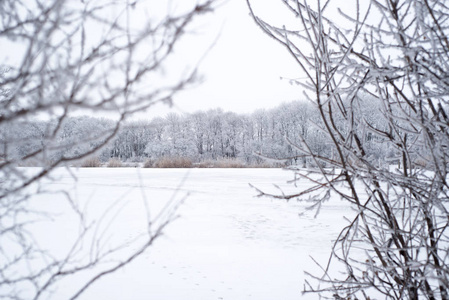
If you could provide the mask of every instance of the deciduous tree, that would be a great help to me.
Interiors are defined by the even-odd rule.
[[[340,197],[353,207],[355,215],[336,238],[329,264],[323,266],[324,276],[314,275],[319,285],[308,283],[306,289],[334,299],[377,299],[383,297],[393,299],[449,299],[449,271],[448,246],[449,238],[448,189],[449,121],[448,114],[449,80],[449,9],[445,0],[394,0],[346,1],[315,1],[285,0],[280,2],[293,17],[288,26],[265,22],[250,1],[246,0],[256,24],[269,36],[283,46],[301,71],[303,79],[295,81],[302,87],[320,118],[315,127],[328,144],[327,151],[316,148],[304,137],[293,146],[311,161],[315,162],[315,169],[306,172],[293,168],[298,174],[296,178],[311,180],[312,188],[290,195],[271,195],[280,198],[308,198],[318,208],[331,197]],[[379,164],[378,156],[367,148],[375,142],[394,159],[400,162],[399,166]],[[373,117],[364,114],[368,107]]]
[[[1,0],[0,5],[0,137],[1,141],[0,174],[0,297],[10,299],[47,299],[59,286],[61,281],[87,271],[83,281],[70,298],[76,299],[97,280],[131,262],[150,246],[171,218],[168,213],[156,225],[149,220],[147,234],[130,248],[123,245],[106,246],[101,236],[95,241],[85,241],[95,229],[87,223],[83,212],[67,194],[66,199],[80,225],[79,237],[65,256],[55,255],[40,247],[29,231],[32,221],[48,216],[45,211],[32,211],[29,195],[40,191],[39,184],[42,179],[50,179],[55,168],[79,161],[97,153],[115,137],[125,119],[136,112],[144,111],[159,102],[171,103],[173,95],[196,82],[196,69],[179,68],[169,62],[178,44],[198,16],[213,11],[214,0],[198,1],[190,7],[184,4],[176,10],[165,2],[90,0]],[[78,133],[71,132],[70,123],[74,114],[106,115],[114,120],[103,128]],[[92,245],[87,255],[80,259],[80,248]],[[20,165],[34,165],[40,168],[24,169]],[[132,155],[143,150],[141,146],[131,150]],[[72,136],[71,140],[63,139],[66,135]],[[124,247],[130,251],[120,252]],[[83,119],[86,127],[89,120]]]

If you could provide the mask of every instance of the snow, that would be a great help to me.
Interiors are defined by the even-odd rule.
[[[293,172],[277,169],[169,169],[99,168],[71,169],[75,177],[62,168],[55,173],[58,180],[46,183],[46,187],[54,191],[64,190],[70,194],[74,203],[87,215],[87,219],[95,223],[106,244],[126,241],[146,231],[148,217],[146,207],[149,207],[149,217],[153,220],[168,203],[174,205],[187,196],[176,212],[178,217],[164,230],[164,234],[146,252],[130,265],[102,279],[84,293],[80,298],[84,300],[105,299],[196,299],[316,299],[318,295],[308,294],[302,295],[305,271],[318,271],[310,256],[322,263],[326,262],[333,240],[346,222],[343,217],[348,211],[347,206],[338,199],[333,199],[324,206],[316,219],[314,212],[303,213],[306,205],[295,200],[287,201],[255,197],[257,193],[248,183],[266,191],[278,191],[274,184],[286,191],[298,191],[306,186],[295,187],[286,183],[293,178]],[[76,216],[69,217],[65,212],[70,208],[61,193],[53,193],[34,197],[33,206],[53,211],[55,216],[50,223],[42,222],[34,226],[34,233],[41,246],[50,249],[56,255],[63,255],[69,251],[79,229]],[[76,277],[53,292],[52,299],[64,299],[84,277]]]

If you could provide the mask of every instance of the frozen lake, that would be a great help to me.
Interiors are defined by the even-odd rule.
[[[170,199],[177,201],[187,196],[177,211],[178,218],[168,226],[161,237],[147,251],[131,264],[111,275],[105,277],[84,293],[80,299],[88,300],[107,299],[180,299],[184,300],[213,299],[316,299],[317,295],[302,295],[304,272],[317,270],[310,256],[322,262],[326,261],[333,240],[344,224],[343,215],[347,209],[340,200],[333,200],[325,206],[316,218],[313,211],[302,214],[306,205],[295,200],[287,201],[255,197],[257,193],[249,184],[270,192],[279,191],[274,184],[286,191],[298,191],[306,186],[294,187],[286,182],[294,177],[292,172],[276,169],[170,169],[95,168],[70,170],[76,175],[76,180],[65,168],[57,171],[58,180],[45,185],[53,191],[65,190],[90,220],[98,220],[102,215],[104,220],[98,230],[106,241],[122,242],[146,231],[147,218],[154,219]],[[35,234],[40,243],[63,256],[77,234],[76,219],[65,216],[66,202],[60,193],[36,197],[33,203],[41,208],[46,207],[57,215],[49,224],[44,222],[34,228]],[[63,299],[81,278],[74,278],[56,289],[52,299]]]

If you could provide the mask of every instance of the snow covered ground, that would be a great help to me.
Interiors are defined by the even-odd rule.
[[[286,201],[255,197],[256,191],[250,187],[249,183],[267,191],[276,191],[275,184],[287,191],[297,191],[305,186],[294,187],[286,182],[294,177],[291,172],[277,169],[170,169],[96,168],[91,169],[73,169],[76,180],[64,168],[57,171],[58,180],[47,184],[47,189],[67,191],[87,215],[90,220],[98,220],[99,216],[110,214],[111,218],[104,218],[105,226],[99,226],[101,235],[113,241],[130,239],[146,229],[146,202],[149,208],[150,218],[154,218],[170,199],[180,199],[189,195],[177,211],[178,218],[167,227],[164,233],[149,250],[130,265],[104,278],[84,293],[81,299],[87,300],[108,299],[180,299],[184,300],[213,299],[316,299],[318,295],[300,294],[303,288],[304,272],[318,270],[310,256],[324,263],[329,254],[332,241],[345,223],[343,217],[348,211],[346,205],[339,200],[331,200],[316,218],[313,211],[303,214],[305,205],[294,200]],[[34,227],[36,238],[42,245],[64,254],[77,231],[74,218],[65,217],[63,212],[68,206],[60,193],[38,196],[33,203],[41,208],[47,208],[61,217]],[[62,299],[76,283],[76,279],[55,291],[53,299]]]

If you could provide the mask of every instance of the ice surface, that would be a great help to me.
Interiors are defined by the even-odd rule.
[[[148,203],[151,219],[155,217],[171,198],[180,199],[188,193],[187,198],[177,211],[179,216],[149,250],[130,265],[104,278],[84,293],[80,299],[88,300],[107,299],[181,299],[185,300],[212,299],[316,299],[317,295],[302,295],[304,271],[317,270],[309,255],[324,263],[327,258],[332,241],[345,223],[343,217],[348,208],[339,200],[333,200],[325,206],[315,219],[313,211],[299,216],[304,210],[305,204],[293,200],[289,201],[255,197],[256,191],[249,187],[249,183],[267,191],[276,191],[274,183],[287,191],[298,191],[302,186],[295,188],[286,182],[294,177],[291,172],[277,169],[169,169],[96,168],[74,170],[77,181],[64,169],[58,170],[59,181],[46,184],[49,189],[68,191],[77,205],[86,213],[89,220],[96,220],[108,210],[115,217],[105,218],[98,232],[111,242],[129,239],[146,230],[147,218],[144,201]],[[66,253],[77,232],[76,217],[66,217],[63,212],[69,208],[60,193],[35,197],[34,205],[53,211],[56,216],[50,225],[44,222],[34,228],[36,238],[42,245],[61,255]],[[63,299],[81,278],[76,278],[55,291],[54,299]]]

